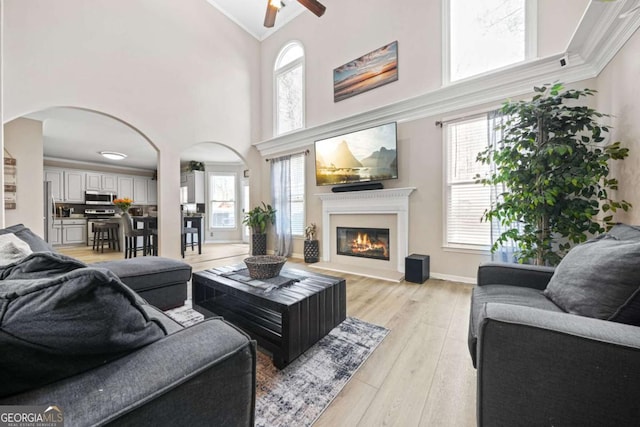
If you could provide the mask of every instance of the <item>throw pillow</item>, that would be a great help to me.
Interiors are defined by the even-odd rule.
[[[27,227],[22,224],[17,224],[4,229],[0,229],[0,235],[9,234],[15,234],[19,238],[27,243],[30,247],[33,252],[54,252],[53,247]]]
[[[636,325],[640,325],[640,239],[620,240],[611,235],[607,235],[576,246],[565,256],[556,269],[544,293],[550,299],[565,311],[574,314]]]
[[[84,267],[82,263],[59,254],[36,251],[17,264],[3,268],[0,284],[0,371],[3,377],[0,383],[0,397],[14,394],[57,381],[93,368],[125,355],[166,335],[161,325],[149,319],[134,292],[127,287],[112,273],[105,269]]]
[[[619,223],[612,227],[610,231],[602,236],[607,236],[612,237],[618,240],[635,240],[640,241],[640,227],[625,224]]]
[[[32,253],[32,252],[28,244],[11,233],[0,235],[0,266],[4,266],[12,264],[21,260]]]

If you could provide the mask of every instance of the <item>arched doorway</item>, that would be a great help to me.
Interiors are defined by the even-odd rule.
[[[145,214],[157,215],[157,173],[158,153],[156,147],[140,130],[118,118],[102,112],[72,107],[52,107],[20,117],[5,123],[5,148],[18,156],[18,174],[23,165],[30,169],[30,179],[19,179],[15,217],[59,248],[72,247],[80,249],[90,243],[87,222],[87,210],[107,208],[99,204],[90,205],[86,197],[87,192],[107,193],[134,199],[134,205]],[[52,181],[56,197],[52,199],[46,196],[46,181]],[[9,225],[18,221],[8,210],[4,221]],[[117,160],[106,158],[111,153],[121,153],[127,156]],[[24,222],[25,208],[33,212],[33,217]],[[111,257],[123,257],[119,252]]]
[[[184,215],[202,215],[202,237],[204,245],[202,260],[210,260],[224,258],[248,253],[248,234],[242,222],[245,211],[249,205],[249,179],[247,163],[243,157],[227,145],[215,142],[202,142],[193,145],[181,153],[181,209]],[[191,257],[195,254],[190,245],[184,256]]]

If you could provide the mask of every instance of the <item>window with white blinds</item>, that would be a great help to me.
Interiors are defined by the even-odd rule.
[[[227,229],[236,227],[237,208],[236,199],[236,175],[232,173],[216,173],[209,173],[210,213],[210,227]]]
[[[450,246],[467,247],[487,250],[491,243],[491,223],[481,220],[484,213],[490,206],[490,187],[475,183],[474,177],[479,173],[481,174],[489,167],[476,161],[477,154],[484,150],[488,143],[488,121],[486,115],[476,117],[444,124],[446,159],[446,184],[445,245]]]
[[[290,182],[291,194],[290,198],[291,212],[291,227],[292,235],[297,236],[301,236],[304,234],[305,214],[305,154],[291,156],[290,171]]]

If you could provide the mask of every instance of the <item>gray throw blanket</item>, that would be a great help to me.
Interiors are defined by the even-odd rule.
[[[124,355],[165,336],[164,329],[147,317],[136,294],[124,284],[109,270],[89,267],[75,259],[51,252],[35,252],[16,262],[0,268],[0,370],[3,374],[3,379],[0,383],[0,397],[48,383],[92,368]]]

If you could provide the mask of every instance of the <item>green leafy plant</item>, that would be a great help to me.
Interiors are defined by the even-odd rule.
[[[628,149],[621,146],[620,142],[606,143],[605,136],[609,131],[609,127],[599,124],[598,120],[608,116],[575,101],[594,94],[596,90],[565,90],[561,83],[534,88],[535,96],[530,100],[507,102],[500,109],[506,120],[498,129],[502,131],[502,140],[478,154],[477,161],[496,166],[483,177],[477,176],[477,182],[506,188],[494,206],[485,212],[484,221],[498,220],[505,230],[496,240],[492,252],[512,239],[518,247],[517,259],[521,262],[529,261],[541,265],[556,265],[573,244],[584,242],[591,235],[602,233],[613,225],[613,214],[619,209],[626,211],[632,206],[626,201],[612,200],[609,191],[618,189],[618,180],[609,177],[611,160],[621,160],[628,156]],[[602,219],[597,218],[601,211],[606,214]]]
[[[276,211],[272,206],[262,202],[262,206],[257,206],[245,213],[245,216],[242,223],[251,227],[254,234],[264,234],[266,231],[267,224],[274,224]]]

